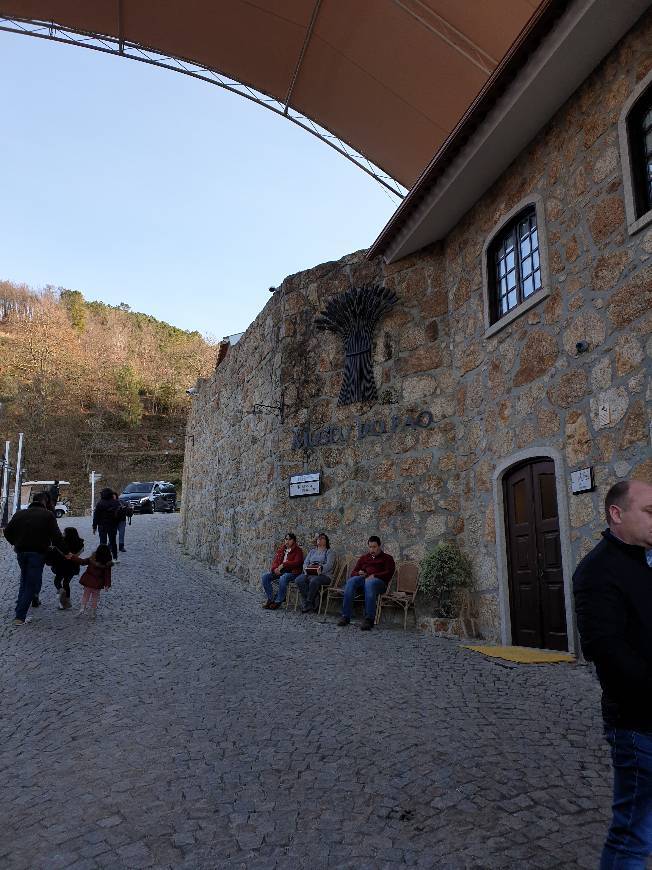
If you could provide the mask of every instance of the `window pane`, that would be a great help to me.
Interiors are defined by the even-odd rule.
[[[505,274],[505,261],[501,259],[498,266],[498,273],[499,277],[503,277]]]
[[[511,252],[507,255],[506,261],[507,269],[510,270],[514,269],[515,263],[514,253],[512,248]]]
[[[532,276],[528,276],[523,283],[523,294],[524,298],[530,297],[534,291],[534,285],[533,281]]]
[[[538,269],[534,272],[533,277],[534,286],[535,290],[537,290],[541,288],[541,274],[539,269]]]
[[[528,236],[526,239],[522,241],[520,246],[521,252],[521,256],[524,257],[530,253],[531,249],[530,240]]]
[[[522,265],[521,273],[523,277],[530,275],[533,269],[532,262],[532,258],[528,256],[523,260]]]
[[[507,275],[507,286],[510,290],[516,286],[516,276],[514,270]]]
[[[506,278],[502,277],[500,281],[499,287],[501,295],[505,295],[507,291],[507,282]]]
[[[645,147],[647,155],[652,153],[652,129],[647,134],[645,138]]]
[[[508,252],[513,251],[515,245],[515,241],[514,236],[510,234],[505,240],[504,247],[505,251]]]
[[[536,269],[538,268],[540,264],[538,251],[534,251],[532,257],[533,264],[533,268]]]
[[[509,293],[507,298],[508,302],[508,310],[510,310],[516,306],[517,298],[515,289]]]
[[[643,128],[644,130],[651,126],[652,126],[652,105],[643,117]]]

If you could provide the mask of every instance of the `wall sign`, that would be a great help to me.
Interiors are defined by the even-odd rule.
[[[368,437],[381,436],[391,436],[397,433],[411,429],[429,429],[435,420],[431,411],[424,410],[415,415],[394,415],[388,419],[363,420],[358,417],[353,423],[341,425],[330,424],[312,431],[309,424],[302,428],[294,428],[292,450],[307,449],[323,446],[341,446],[348,445],[355,440],[362,440]]]
[[[595,487],[593,471],[593,467],[588,467],[575,471],[570,474],[572,493],[577,494],[584,492],[593,491]]]
[[[321,494],[321,473],[307,473],[305,474],[290,476],[289,491],[289,497],[296,497]]]

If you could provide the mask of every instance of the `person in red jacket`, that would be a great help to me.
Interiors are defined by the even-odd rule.
[[[346,582],[343,598],[342,615],[338,622],[338,626],[345,626],[350,623],[352,615],[353,600],[357,591],[364,591],[365,603],[365,616],[360,626],[361,630],[371,630],[374,626],[377,599],[379,594],[383,593],[394,574],[395,564],[393,557],[383,551],[380,538],[372,535],[368,540],[368,552],[360,557],[356,563],[351,576]]]
[[[82,558],[71,554],[66,556],[65,558],[78,564],[88,566],[79,581],[84,588],[80,609],[74,616],[81,617],[90,603],[91,612],[90,613],[91,619],[95,619],[101,590],[111,588],[111,568],[113,564],[111,550],[108,545],[101,544],[89,558]]]
[[[304,555],[302,550],[297,544],[296,535],[292,533],[287,533],[283,543],[276,551],[270,571],[262,576],[262,584],[267,598],[262,605],[264,609],[275,610],[279,608],[284,601],[289,583],[301,573],[303,567]],[[278,582],[278,592],[274,598],[274,582]]]

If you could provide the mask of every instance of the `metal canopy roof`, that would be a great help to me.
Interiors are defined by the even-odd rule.
[[[48,36],[57,39],[57,28],[115,39],[120,54],[126,46],[139,46],[213,70],[274,99],[291,119],[291,111],[298,111],[343,141],[404,186],[409,188],[464,113],[540,4],[535,0],[295,0],[40,0],[0,0],[1,17],[53,25]]]

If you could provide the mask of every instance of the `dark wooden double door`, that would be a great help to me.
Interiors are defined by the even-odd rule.
[[[567,651],[568,641],[554,462],[544,459],[537,459],[512,470],[504,477],[512,643],[516,645]]]

